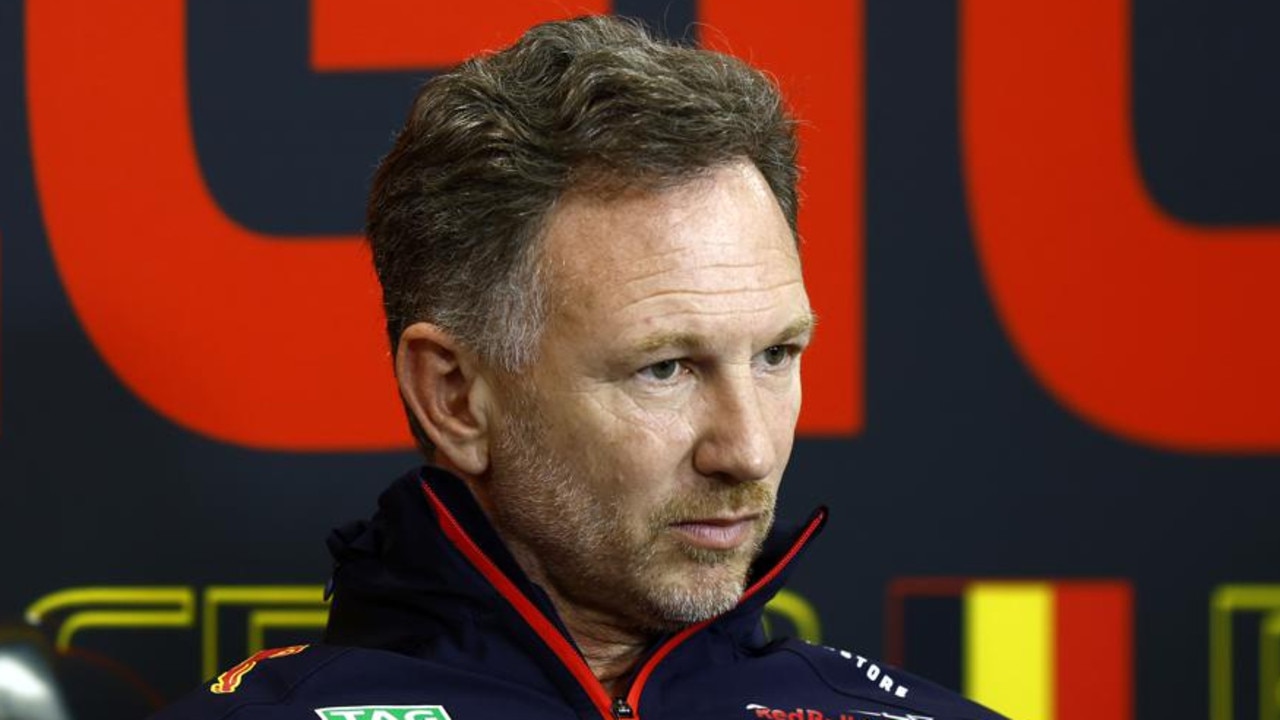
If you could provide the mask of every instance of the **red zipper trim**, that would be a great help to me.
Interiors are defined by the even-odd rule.
[[[587,693],[591,700],[606,720],[613,720],[612,709],[612,699],[578,652],[545,616],[488,557],[462,528],[455,518],[424,481],[422,487],[426,495],[442,522],[442,528],[445,535],[514,608],[544,642],[562,662]]]
[[[633,720],[640,720],[638,705],[645,684],[660,662],[678,646],[692,635],[714,622],[717,618],[712,618],[685,628],[669,639],[647,660],[636,676],[627,694],[626,701],[636,714]],[[775,579],[780,572],[791,562],[825,520],[827,512],[824,508],[819,514],[812,519],[802,534],[778,563],[768,572],[743,593],[739,600],[739,604],[746,601]]]

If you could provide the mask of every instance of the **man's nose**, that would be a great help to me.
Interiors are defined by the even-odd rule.
[[[775,469],[776,455],[760,390],[749,371],[739,376],[721,378],[710,389],[706,412],[702,420],[702,431],[693,454],[694,469],[704,476],[717,477],[728,482],[746,482],[764,479]]]

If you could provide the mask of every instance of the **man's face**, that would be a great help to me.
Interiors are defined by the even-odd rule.
[[[657,630],[703,619],[732,607],[742,591],[747,571],[771,522],[777,489],[790,453],[801,400],[799,354],[809,339],[812,320],[793,237],[770,189],[752,164],[732,164],[672,189],[608,196],[569,194],[550,214],[542,263],[552,300],[538,358],[527,371],[498,385],[491,474],[484,494],[500,532],[528,573],[564,604],[629,626]]]

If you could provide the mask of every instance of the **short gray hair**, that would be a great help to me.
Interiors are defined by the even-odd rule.
[[[566,190],[652,189],[679,184],[725,164],[746,159],[762,172],[794,233],[797,213],[795,126],[772,79],[731,56],[657,40],[635,22],[606,15],[537,25],[506,50],[471,59],[450,72],[435,76],[422,87],[391,152],[383,159],[374,178],[367,211],[367,235],[382,288],[387,330],[393,353],[405,328],[419,320],[437,324],[493,365],[515,373],[534,359],[549,300],[540,276],[539,243],[548,213]],[[431,447],[411,416],[415,436],[425,451]]]

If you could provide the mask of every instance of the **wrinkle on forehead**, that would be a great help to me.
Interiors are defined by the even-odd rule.
[[[741,285],[707,288],[675,288],[667,290],[656,290],[647,294],[639,301],[662,299],[668,297],[687,297],[710,296],[719,297],[730,294],[736,294],[746,297],[762,295],[775,295],[780,291],[802,284],[799,279],[789,279],[772,284],[763,286],[747,285]],[[610,294],[617,295],[616,290]]]
[[[681,185],[658,191],[634,191],[605,198],[579,195],[563,199],[547,226],[545,255],[560,311],[591,310],[604,306],[619,309],[634,301],[680,293],[695,295],[742,295],[774,292],[788,283],[802,284],[798,252],[792,234],[770,189],[754,167],[744,163],[724,167]]]
[[[708,284],[704,274],[700,283],[693,285],[680,282],[680,278],[669,278],[663,282],[621,284],[616,287],[587,290],[598,296],[590,310],[601,310],[618,318],[633,320],[638,326],[661,320],[663,324],[680,325],[692,330],[719,318],[735,318],[734,329],[745,329],[748,320],[765,324],[790,323],[799,315],[810,315],[802,281],[798,271],[789,277],[769,278],[769,283],[757,285],[741,277],[731,282]],[[592,312],[583,307],[581,314],[584,322]],[[579,315],[578,309],[567,308],[569,316]],[[595,313],[597,320],[605,313]]]

